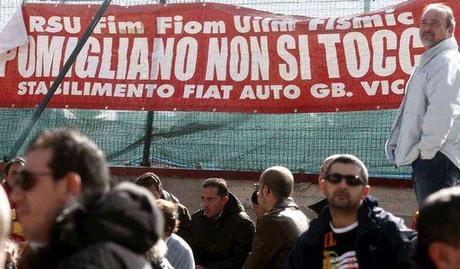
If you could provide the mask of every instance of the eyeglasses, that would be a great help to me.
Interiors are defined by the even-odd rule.
[[[39,177],[52,175],[52,172],[47,172],[35,173],[25,170],[21,170],[18,175],[16,179],[15,186],[17,186],[22,189],[22,190],[27,191],[31,189],[35,186],[37,182]]]
[[[333,184],[337,184],[341,182],[343,178],[344,179],[345,179],[346,184],[352,186],[364,185],[363,181],[359,176],[355,175],[344,175],[337,173],[331,173],[326,176],[326,180],[331,183]]]

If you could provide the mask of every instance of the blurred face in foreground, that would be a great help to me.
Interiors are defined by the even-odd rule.
[[[202,189],[201,202],[202,200],[202,208],[206,217],[216,220],[224,209],[224,207],[228,200],[228,196],[222,196],[224,197],[219,196],[217,187],[207,187]]]
[[[49,236],[51,227],[58,212],[64,207],[66,200],[66,184],[65,180],[54,179],[53,174],[48,164],[51,159],[53,154],[51,149],[37,149],[28,152],[25,157],[27,162],[18,177],[16,186],[13,189],[13,199],[16,205],[16,211],[20,222],[23,226],[25,236],[29,241],[36,242],[47,243]]]
[[[16,178],[19,172],[24,166],[24,164],[19,162],[11,165],[11,166],[9,169],[8,173],[5,178],[5,180],[8,185],[11,189],[15,186],[16,180]]]

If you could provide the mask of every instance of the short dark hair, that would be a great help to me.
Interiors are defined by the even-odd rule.
[[[221,197],[227,196],[228,194],[228,190],[227,185],[225,180],[221,178],[209,178],[203,181],[202,188],[215,187],[218,189],[218,195]]]
[[[7,163],[5,166],[3,171],[5,175],[8,175],[10,168],[15,164],[19,164],[23,165],[25,164],[25,160],[24,159],[20,157],[16,157],[9,161]]]
[[[178,215],[178,207],[175,203],[162,199],[157,199],[156,202],[159,208],[163,214],[164,220],[164,231],[168,236],[173,233],[176,232],[179,224]]]
[[[417,222],[418,240],[415,258],[416,262],[423,268],[435,268],[435,267],[428,254],[429,245],[434,242],[442,242],[457,248],[460,249],[460,186],[456,186],[440,190],[432,194],[425,200],[420,209]]]
[[[54,129],[41,131],[31,142],[27,148],[26,152],[42,149],[50,149],[52,152],[52,157],[48,164],[53,174],[55,180],[61,178],[70,172],[75,172],[81,177],[82,187],[82,192],[79,198],[84,204],[90,201],[97,196],[108,191],[110,178],[108,169],[103,152],[99,149],[95,143],[75,129],[65,128]]]
[[[137,178],[135,183],[138,185],[148,188],[152,186],[152,185],[156,187],[157,190],[162,190],[162,183],[158,175],[157,175],[152,172],[148,172],[142,175]]]
[[[326,171],[325,175],[329,175],[332,166],[336,163],[348,164],[352,164],[356,165],[361,168],[360,169],[360,177],[363,181],[363,185],[367,185],[369,181],[367,168],[363,162],[360,159],[353,155],[349,154],[341,154],[333,160],[331,162],[327,168]]]
[[[291,196],[293,189],[294,178],[291,171],[285,167],[279,166],[274,166],[266,169],[260,176],[261,184],[268,186],[274,194],[278,199],[285,198]],[[260,185],[259,188],[263,188]]]

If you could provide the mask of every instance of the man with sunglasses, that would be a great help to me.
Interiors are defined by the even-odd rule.
[[[20,259],[21,268],[150,268],[149,263],[145,260],[144,255],[162,234],[163,222],[161,213],[155,204],[153,195],[143,188],[130,183],[121,183],[112,190],[109,189],[110,177],[103,153],[92,141],[77,131],[68,129],[60,129],[42,132],[32,140],[26,151],[25,158],[25,165],[17,177],[12,197],[15,203],[19,220],[23,226],[26,239],[30,242],[31,249]]]
[[[297,241],[287,260],[284,268],[356,268],[365,269],[410,268],[410,253],[415,232],[407,228],[402,220],[378,207],[375,200],[367,196],[369,189],[367,168],[356,156],[344,154],[334,159],[326,170],[326,177],[320,181],[320,190],[326,196],[329,206],[324,209],[318,217],[310,223],[310,227]]]
[[[257,195],[258,206],[264,213],[257,221],[256,231],[254,239],[252,243],[252,251],[249,255],[245,263],[244,268],[249,269],[262,268],[260,269],[275,268],[282,268],[289,252],[297,239],[308,227],[309,220],[299,208],[291,196],[293,190],[294,178],[290,170],[281,166],[274,166],[265,170],[260,176]]]

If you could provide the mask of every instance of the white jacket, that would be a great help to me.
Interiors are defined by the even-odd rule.
[[[401,104],[395,120],[392,126],[390,137],[386,144],[386,153],[389,160],[399,166],[404,165],[409,165],[418,158],[427,159],[432,159],[439,150],[445,155],[459,168],[460,166],[460,56],[456,39],[452,37],[441,42],[434,47],[428,50],[422,55],[419,65],[412,74],[406,86],[406,94]]]

